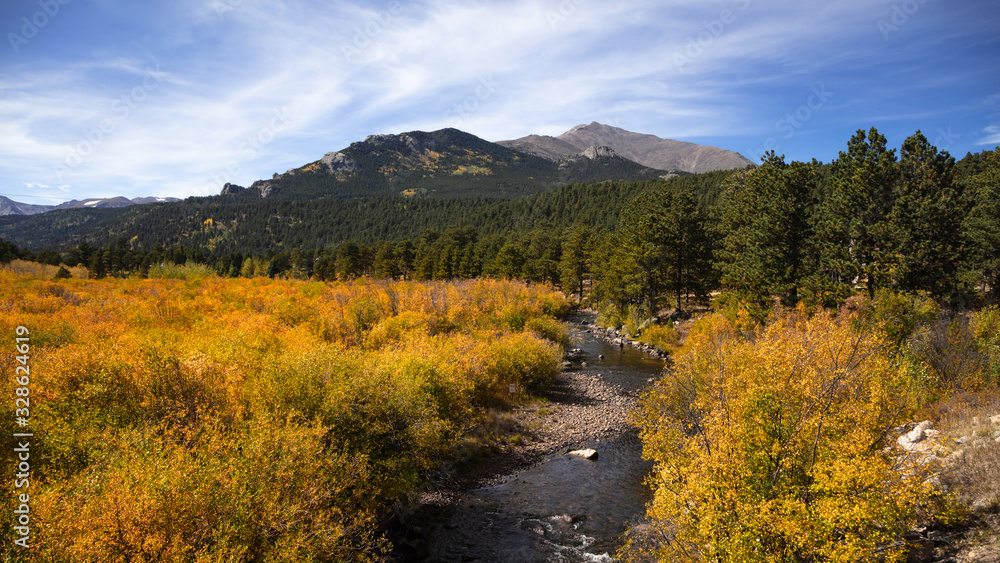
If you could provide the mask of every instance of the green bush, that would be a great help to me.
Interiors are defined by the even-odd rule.
[[[203,279],[217,276],[215,270],[206,265],[189,261],[182,265],[178,265],[171,262],[167,262],[163,264],[150,267],[147,276],[150,279],[177,279],[186,280]]]

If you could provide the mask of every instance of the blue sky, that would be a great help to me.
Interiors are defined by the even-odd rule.
[[[373,134],[456,127],[495,142],[534,133],[557,135],[578,124],[596,121],[643,133],[722,147],[756,160],[769,147],[793,160],[832,161],[857,129],[877,126],[894,148],[920,128],[932,143],[958,157],[1000,145],[1000,2],[939,0],[802,2],[790,0],[694,0],[600,2],[596,0],[421,1],[253,0],[6,0],[0,10],[0,194],[28,203],[52,203],[88,197],[212,195],[227,181],[243,185],[304,164]]]

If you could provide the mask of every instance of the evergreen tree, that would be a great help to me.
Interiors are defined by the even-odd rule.
[[[363,275],[364,270],[364,266],[361,248],[355,242],[347,242],[339,247],[337,253],[337,273],[340,280],[350,280]]]
[[[521,277],[525,261],[524,252],[521,247],[513,242],[508,242],[502,246],[490,266],[488,274],[507,279],[513,279]]]
[[[717,215],[718,228],[722,237],[716,263],[723,284],[755,299],[762,300],[772,294],[780,294],[792,305],[798,300],[798,290],[811,272],[813,235],[812,229],[813,197],[816,179],[811,165],[795,162],[790,165],[771,151],[763,157],[760,167],[735,173],[727,183]]]
[[[399,274],[398,262],[395,250],[396,246],[387,241],[381,241],[375,245],[374,277],[395,279]]]
[[[400,272],[404,281],[408,279],[413,268],[415,253],[415,247],[411,241],[405,240],[397,244],[394,250],[394,254],[396,262],[396,270]]]
[[[897,174],[895,150],[886,149],[886,138],[873,127],[866,133],[859,129],[849,142],[847,152],[841,151],[831,168],[829,195],[822,210],[819,230],[823,248],[824,265],[833,281],[840,283],[864,282],[870,297],[874,297],[876,289],[885,283],[897,266],[898,254],[893,245],[891,214],[893,208]]]
[[[947,296],[956,289],[957,274],[963,251],[961,227],[963,219],[967,214],[967,207],[960,186],[953,182],[954,159],[945,152],[938,152],[918,130],[902,144],[900,155],[899,170],[890,218],[893,246],[897,251],[896,267],[892,279],[898,288],[911,291],[926,290],[939,297]]]
[[[590,268],[589,264],[592,230],[585,225],[578,225],[567,230],[562,247],[561,258],[559,265],[560,281],[563,292],[569,295],[578,293],[578,303],[583,303],[584,282]]]
[[[998,274],[1000,270],[1000,148],[986,153],[982,167],[977,174],[971,177],[968,189],[973,206],[964,223],[964,230],[969,250],[968,259],[972,268],[989,291],[991,301],[996,302],[1000,296],[997,286]]]
[[[0,239],[0,263],[6,264],[18,258],[20,254],[20,251],[16,244]]]
[[[710,268],[711,256],[703,220],[692,193],[688,190],[666,188],[655,192],[648,192],[637,197],[622,214],[601,284],[600,294],[611,298],[621,307],[629,303],[642,303],[649,315],[655,315],[659,309],[661,295],[666,292],[674,295],[674,307],[681,310],[683,296],[692,293],[700,296],[705,294],[711,277],[705,274]]]
[[[97,250],[91,254],[91,260],[88,266],[88,277],[92,279],[103,279],[107,274],[105,255],[105,250]]]

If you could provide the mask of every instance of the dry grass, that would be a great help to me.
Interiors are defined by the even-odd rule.
[[[959,501],[974,512],[994,512],[1000,509],[1000,440],[1000,390],[992,389],[975,393],[961,392],[939,401],[927,409],[928,418],[937,419],[943,442],[952,446],[955,451],[962,451],[949,458],[948,469],[942,474],[942,479],[956,495]]]

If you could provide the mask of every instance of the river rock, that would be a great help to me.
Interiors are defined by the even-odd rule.
[[[569,452],[569,455],[573,455],[579,457],[593,461],[598,460],[598,453],[596,450],[588,448],[588,449],[575,450]]]

